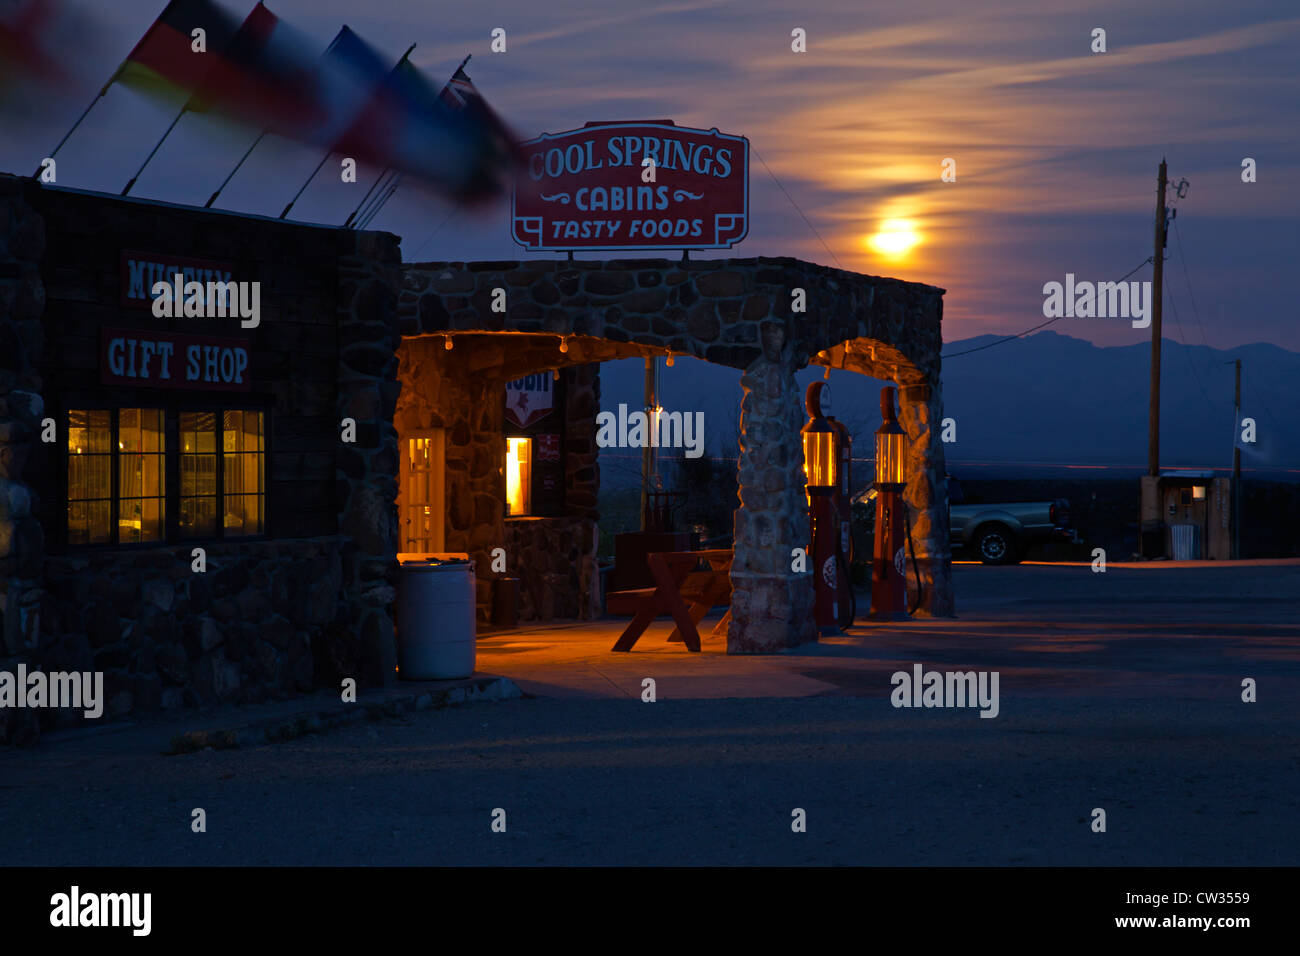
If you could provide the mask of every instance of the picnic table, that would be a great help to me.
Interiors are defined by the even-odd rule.
[[[730,569],[734,554],[730,548],[679,552],[653,552],[647,555],[647,564],[655,583],[655,587],[610,593],[607,598],[607,609],[614,613],[632,613],[634,617],[613,647],[613,651],[630,651],[652,621],[665,613],[669,613],[677,624],[667,640],[684,642],[689,651],[699,652],[701,648],[697,625],[715,605],[729,603],[731,594]],[[724,633],[732,615],[729,608],[726,615],[713,629],[713,634]]]

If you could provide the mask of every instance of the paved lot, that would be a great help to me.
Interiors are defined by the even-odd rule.
[[[1121,568],[1096,576],[1085,567],[957,568],[960,619],[873,629],[777,658],[737,658],[664,647],[662,624],[627,656],[607,653],[619,626],[486,639],[479,665],[549,696],[430,712],[267,746],[166,757],[157,753],[160,728],[139,726],[44,742],[36,750],[0,752],[0,864],[35,864],[937,864],[1296,865],[1300,860],[1300,565],[1270,564],[1247,567]],[[920,661],[928,668],[999,670],[1001,715],[981,720],[975,710],[895,709],[889,704],[889,673]],[[656,676],[659,702],[640,702],[640,677]],[[1258,680],[1259,702],[1240,702],[1241,678]],[[1088,823],[1095,806],[1107,810],[1107,832],[1092,833]],[[807,811],[807,833],[790,832],[794,808]],[[192,833],[194,807],[207,811],[207,833]],[[506,810],[507,832],[490,832],[493,809]]]

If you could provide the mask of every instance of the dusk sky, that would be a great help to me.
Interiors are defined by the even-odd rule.
[[[1172,181],[1191,181],[1169,239],[1165,336],[1222,349],[1259,340],[1300,351],[1295,294],[1285,283],[1300,256],[1299,201],[1293,185],[1300,171],[1300,8],[1286,0],[1168,3],[924,0],[885,4],[832,0],[793,4],[762,0],[647,3],[566,1],[434,3],[399,0],[271,0],[270,9],[324,46],[344,23],[395,59],[414,41],[413,60],[441,85],[466,54],[474,54],[466,72],[503,117],[524,137],[578,127],[590,120],[669,118],[682,125],[746,135],[751,143],[749,238],[720,256],[782,255],[945,287],[945,340],[1023,331],[1044,321],[1042,286],[1073,272],[1079,280],[1117,280],[1151,255],[1156,165],[1167,156]],[[118,192],[170,121],[170,111],[123,87],[113,87],[57,157],[59,185]],[[408,261],[528,258],[509,238],[507,199],[483,214],[459,212],[435,197],[405,185],[370,226],[400,234]],[[183,120],[134,189],[136,196],[202,205],[256,134],[192,114]],[[321,158],[319,151],[268,138],[221,197],[220,208],[276,215]],[[107,78],[161,9],[162,0],[122,0],[90,6],[95,28],[61,52],[94,84]],[[27,123],[1,116],[0,169],[29,175],[85,106],[86,96],[58,103]],[[364,169],[357,185],[344,185],[329,164],[294,210],[294,218],[336,224],[344,220],[376,173]],[[1065,318],[1051,328],[1106,346],[1150,339],[1126,320]],[[905,234],[887,254],[870,238],[891,230]],[[1240,164],[1248,156],[1258,163],[1258,182],[1242,183]],[[507,30],[507,52],[490,52],[490,31]],[[791,52],[791,30],[807,31],[807,53]],[[1105,29],[1107,53],[1091,53],[1093,29]],[[941,162],[955,159],[957,182],[941,182]],[[247,5],[224,4],[241,18]],[[1132,278],[1151,278],[1149,264]]]

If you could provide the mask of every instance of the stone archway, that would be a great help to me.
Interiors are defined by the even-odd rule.
[[[917,515],[914,530],[925,598],[920,613],[944,617],[953,613],[943,455],[937,427],[943,414],[939,373],[943,289],[856,274],[786,258],[671,262],[667,260],[529,261],[413,264],[405,266],[397,318],[403,342],[432,336],[522,332],[534,340],[501,359],[490,379],[635,355],[685,355],[737,369],[741,374],[740,502],[735,514],[732,619],[727,641],[729,653],[764,653],[813,640],[811,573],[790,571],[792,549],[806,545],[807,525],[802,469],[802,403],[794,373],[809,364],[826,364],[898,382],[901,388],[902,422],[910,441],[908,501]],[[579,347],[562,353],[559,344],[565,338]]]

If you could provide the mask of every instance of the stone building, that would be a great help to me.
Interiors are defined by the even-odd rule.
[[[276,697],[356,677],[364,687],[394,680],[396,556],[409,552],[468,552],[477,562],[479,620],[490,616],[497,553],[519,581],[521,618],[587,619],[599,614],[596,414],[600,409],[599,362],[633,356],[689,355],[740,370],[743,390],[729,653],[763,653],[813,640],[811,576],[790,572],[790,550],[808,543],[795,371],[813,362],[897,381],[911,450],[907,489],[925,592],[924,614],[952,614],[942,450],[939,366],[942,289],[854,274],[791,259],[555,261],[402,264],[399,238],[43,186],[32,180],[0,175],[0,667],[104,672],[109,715]],[[257,316],[155,316],[150,289],[178,271],[186,281],[258,283]],[[31,711],[0,712],[0,741],[33,732]],[[802,289],[807,311],[792,310],[793,291]],[[47,724],[81,718],[55,712]]]

